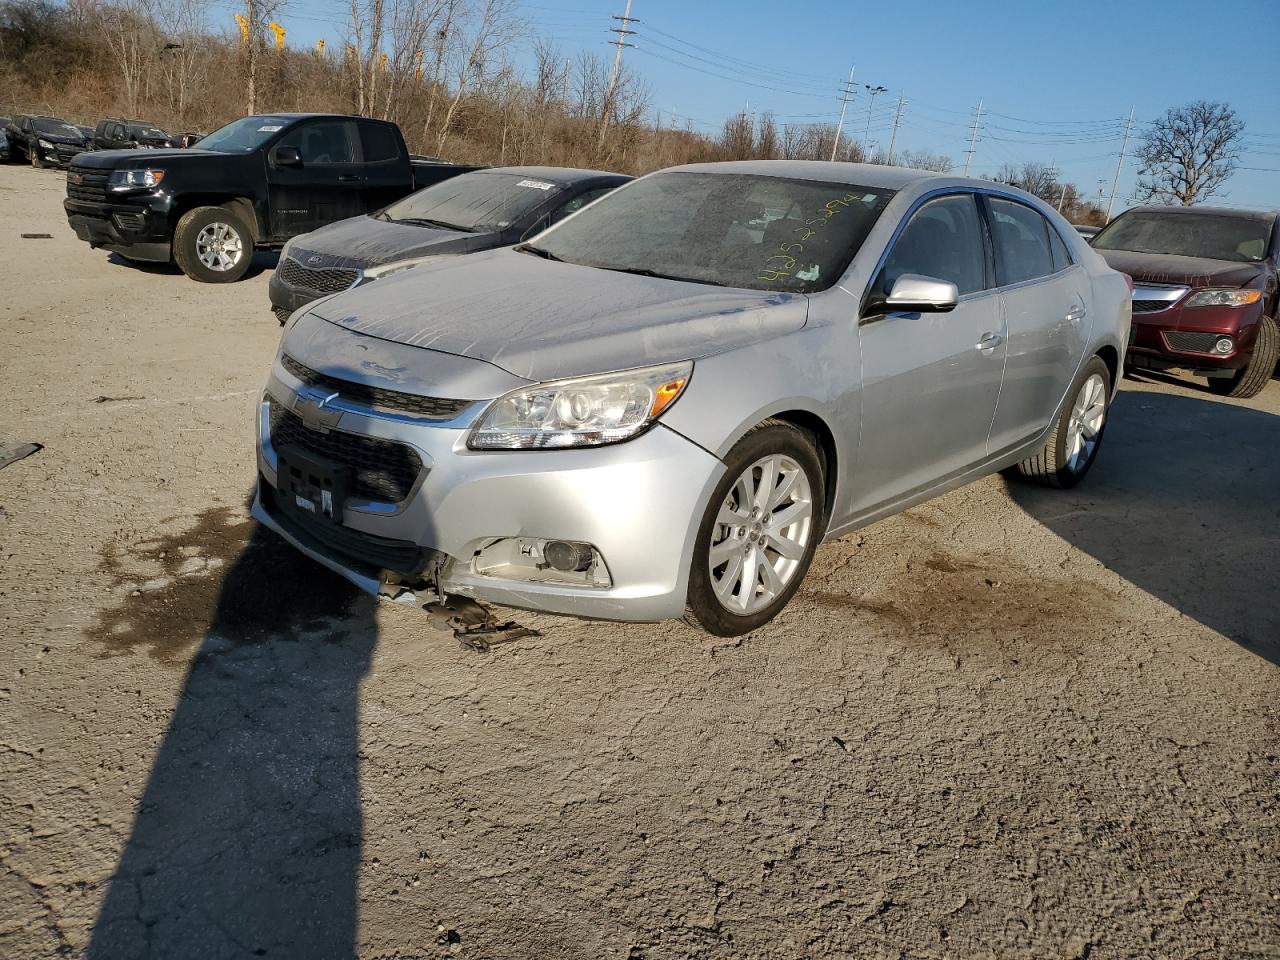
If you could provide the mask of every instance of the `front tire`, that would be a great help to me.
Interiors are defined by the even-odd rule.
[[[1017,465],[1017,471],[1021,476],[1054,488],[1071,488],[1081,481],[1091,467],[1101,445],[1108,415],[1111,395],[1111,378],[1109,369],[1100,357],[1094,356],[1084,366],[1073,383],[1069,402],[1065,405],[1045,446],[1035,455]]]
[[[1217,395],[1243,399],[1253,398],[1263,390],[1275,371],[1280,355],[1280,335],[1277,331],[1276,321],[1263,315],[1259,321],[1259,329],[1253,352],[1247,364],[1228,378],[1208,378],[1209,390]]]
[[[39,152],[39,148],[29,148],[28,153],[30,161],[32,167],[38,169],[43,169],[46,165]]]
[[[687,599],[686,621],[718,636],[736,636],[750,632],[769,622],[785,607],[800,586],[825,529],[824,465],[810,436],[788,422],[767,419],[742,438],[725,459],[726,471],[713,493],[701,523],[694,548]]]
[[[253,244],[250,231],[240,216],[228,208],[221,206],[202,206],[190,210],[181,217],[175,230],[173,242],[173,255],[178,265],[187,276],[200,282],[211,283],[225,283],[240,280],[249,268],[253,253]]]

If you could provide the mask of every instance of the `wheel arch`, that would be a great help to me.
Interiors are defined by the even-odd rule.
[[[177,222],[188,212],[198,207],[207,206],[225,206],[240,217],[249,228],[252,240],[256,246],[263,235],[252,201],[248,197],[222,194],[185,194],[175,199],[171,212],[171,229],[176,229]]]
[[[1103,344],[1095,351],[1095,355],[1102,359],[1108,369],[1111,380],[1111,386],[1113,395],[1118,389],[1120,378],[1120,358],[1119,351],[1112,344]]]

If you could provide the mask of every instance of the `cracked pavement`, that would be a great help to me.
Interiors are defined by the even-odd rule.
[[[801,593],[776,622],[745,638],[718,640],[678,624],[616,625],[516,614],[542,634],[477,655],[409,609],[374,604],[247,521],[253,407],[278,336],[262,273],[232,286],[200,286],[167,269],[132,267],[74,240],[61,215],[61,174],[0,166],[0,350],[4,371],[0,438],[46,445],[0,475],[0,954],[7,957],[368,958],[1090,957],[1280,957],[1280,382],[1250,402],[1219,401],[1189,379],[1126,380],[1094,473],[1074,492],[1045,491],[993,477],[822,547]]]

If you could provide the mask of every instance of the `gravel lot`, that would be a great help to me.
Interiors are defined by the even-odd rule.
[[[410,610],[376,605],[251,525],[244,508],[254,476],[250,415],[278,337],[262,272],[234,286],[201,286],[168,269],[134,267],[76,241],[61,215],[62,174],[3,166],[0,184],[0,441],[40,441],[45,449],[0,471],[0,949],[4,957],[590,958],[869,957],[1280,957],[1280,381],[1251,402],[1221,402],[1189,380],[1126,381],[1095,471],[1077,491],[1058,494],[990,478],[821,549],[802,592],[775,624],[738,641],[717,641],[679,624],[621,626],[519,614],[543,634],[478,655]]]

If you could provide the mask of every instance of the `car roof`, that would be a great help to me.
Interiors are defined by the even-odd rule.
[[[534,165],[526,166],[495,167],[472,171],[476,173],[504,173],[529,177],[566,185],[577,183],[585,180],[602,179],[612,180],[620,184],[633,179],[631,176],[608,171],[590,169]]]
[[[1280,214],[1276,211],[1268,211],[1221,207],[1193,206],[1188,207],[1180,206],[1150,205],[1131,208],[1123,213],[1148,212],[1156,212],[1175,215],[1196,214],[1229,217],[1239,219],[1261,220],[1265,222],[1274,221]]]
[[[909,185],[928,180],[945,180],[981,186],[991,186],[991,181],[955,177],[923,170],[883,165],[837,161],[788,160],[750,160],[687,164],[668,168],[662,172],[674,171],[725,174],[739,174],[814,180],[899,190]]]

